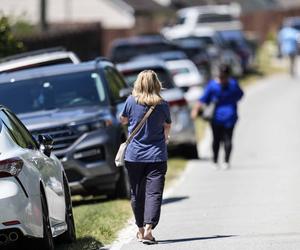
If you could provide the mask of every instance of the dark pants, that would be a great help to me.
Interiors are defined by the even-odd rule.
[[[159,221],[160,217],[161,208],[163,191],[164,188],[165,176],[167,169],[167,162],[147,163],[129,162],[125,162],[125,165],[128,171],[131,188],[131,203],[137,226],[142,227],[146,224],[152,224],[152,228],[155,228]]]
[[[296,53],[291,53],[290,55],[289,53],[290,68],[290,74],[291,76],[295,76],[296,60],[296,55],[297,57]]]
[[[227,128],[221,125],[217,124],[211,123],[211,126],[213,134],[213,145],[212,143],[213,152],[214,156],[213,157],[214,162],[217,164],[220,145],[223,141],[224,144],[225,152],[225,162],[229,163],[232,149],[232,138],[234,127]]]

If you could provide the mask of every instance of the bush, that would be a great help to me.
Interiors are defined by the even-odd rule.
[[[0,58],[19,53],[20,52],[24,51],[24,47],[23,43],[16,40],[11,30],[8,19],[5,17],[0,17]]]

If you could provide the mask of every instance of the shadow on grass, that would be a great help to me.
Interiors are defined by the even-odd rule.
[[[83,238],[78,238],[77,241],[71,244],[55,244],[55,249],[58,250],[99,250],[101,246],[102,247],[104,246],[103,244],[92,237],[81,237]],[[19,244],[6,246],[0,245],[0,249],[3,250],[21,250],[19,249],[26,250],[43,250],[35,244],[35,240],[29,240],[28,238],[28,240],[20,242]]]
[[[104,246],[103,244],[94,238],[92,237],[81,237],[83,238],[78,238],[77,241],[71,244],[57,244],[57,245],[55,249],[58,250],[99,250],[99,248]]]
[[[93,197],[91,198],[84,198],[77,200],[72,200],[72,204],[74,208],[75,207],[83,205],[89,205],[94,204],[101,203],[111,200],[106,197]]]
[[[183,144],[175,146],[173,145],[168,146],[168,155],[170,158],[175,157],[182,157],[185,159],[198,159],[198,157],[197,146],[192,144]]]
[[[163,240],[159,240],[158,243],[161,244],[169,244],[182,242],[199,241],[208,240],[219,239],[223,238],[236,237],[236,235],[214,235],[216,236],[202,237],[187,238],[177,239]]]

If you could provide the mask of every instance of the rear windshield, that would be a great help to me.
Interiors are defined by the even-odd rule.
[[[107,102],[107,98],[101,78],[97,73],[91,72],[82,72],[78,73],[66,74],[60,75],[26,80],[16,81],[12,78],[10,82],[0,84],[0,103],[8,107],[17,114],[22,113],[34,112],[46,110],[56,109],[71,108],[81,106],[86,106],[105,105]]]
[[[168,72],[169,71],[167,71],[163,69],[153,69],[156,73],[158,77],[162,84],[163,88],[169,89],[174,87],[172,80]],[[135,71],[129,71],[123,72],[123,76],[124,76],[126,82],[132,87],[133,87],[134,83],[137,78],[138,74],[142,71],[141,70],[137,70]]]
[[[158,53],[167,51],[171,51],[178,50],[178,48],[177,47],[170,44],[162,43],[154,43],[152,44],[147,44],[127,45],[121,46],[115,47],[115,48],[112,53],[111,59],[116,63],[126,62],[133,58],[138,56],[141,55]]]

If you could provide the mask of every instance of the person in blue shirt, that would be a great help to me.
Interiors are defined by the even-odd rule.
[[[131,141],[127,147],[125,154],[125,167],[127,168],[131,187],[131,203],[137,226],[138,226],[137,239],[146,244],[153,244],[157,243],[151,232],[157,225],[159,221],[160,215],[165,176],[167,169],[167,146],[171,124],[171,118],[168,104],[160,95],[162,86],[155,72],[151,70],[145,70],[139,74],[134,84],[134,88],[131,96],[127,99],[120,118],[122,124],[128,124],[128,133],[130,134],[142,119],[150,107],[154,105],[155,107],[153,111],[144,124]]]
[[[290,67],[290,72],[291,76],[295,76],[296,58],[296,57],[298,53],[298,49],[299,31],[292,27],[287,25],[288,26],[284,26],[279,32],[278,35],[278,39],[281,55],[284,56],[288,57],[290,62],[289,61]]]
[[[213,148],[213,160],[215,168],[219,168],[218,159],[220,145],[223,141],[225,150],[225,158],[221,168],[226,169],[230,168],[230,159],[232,148],[232,137],[235,125],[238,119],[237,108],[237,103],[243,97],[243,92],[239,86],[238,81],[230,77],[230,67],[227,65],[221,65],[219,68],[218,78],[210,80],[205,89],[203,94],[193,108],[191,114],[191,116],[194,120],[205,105],[209,105],[211,102],[215,102],[215,110],[211,122],[211,126],[213,137],[212,150]]]

